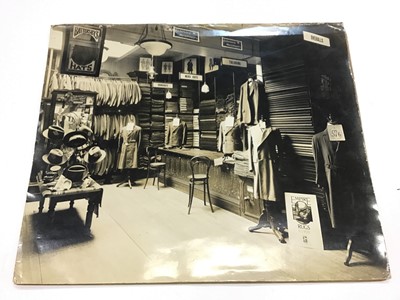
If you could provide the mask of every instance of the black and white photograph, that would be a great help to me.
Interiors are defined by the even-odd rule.
[[[173,73],[173,62],[171,61],[163,61],[161,67],[161,73],[163,74],[172,75]]]
[[[190,74],[197,74],[197,59],[193,57],[192,57],[184,60],[183,69],[183,73]]]
[[[160,24],[104,24],[109,57],[102,63],[100,72],[113,76],[72,75],[63,71],[61,63],[66,44],[57,42],[76,25],[51,25],[45,75],[32,162],[14,270],[14,284],[19,285],[141,284],[148,283],[338,282],[384,281],[390,278],[389,260],[370,174],[354,81],[352,75],[345,27],[340,23],[308,23],[304,24],[257,25],[247,24],[179,25],[190,31],[199,32],[201,39],[196,45],[173,36],[173,26]],[[208,73],[205,81],[179,76],[179,69],[189,74],[203,74],[211,58],[228,57],[230,62]],[[241,41],[242,51],[220,46],[221,36]],[[167,61],[177,67],[164,72]],[[125,45],[123,53],[110,48]]]

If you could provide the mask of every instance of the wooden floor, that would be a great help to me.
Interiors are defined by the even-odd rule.
[[[15,268],[15,284],[65,284],[138,283],[194,282],[315,281],[338,281],[381,280],[387,278],[388,272],[384,266],[370,264],[366,258],[360,254],[355,254],[352,260],[353,266],[347,267],[343,264],[346,254],[345,250],[316,250],[297,247],[290,244],[290,237],[285,244],[280,244],[268,228],[258,233],[250,233],[247,229],[255,223],[215,206],[214,213],[198,199],[194,200],[191,214],[187,215],[187,195],[169,187],[159,189],[151,185],[144,189],[142,181],[132,188],[105,184],[102,208],[98,218],[94,217],[91,230],[92,236],[83,235],[83,224],[86,212],[86,201],[76,201],[73,209],[68,210],[68,202],[57,205],[54,225],[49,226],[46,214],[38,214],[38,202],[27,202],[21,232],[21,240]]]

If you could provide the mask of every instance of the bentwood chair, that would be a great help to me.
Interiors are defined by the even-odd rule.
[[[153,186],[155,182],[156,177],[157,179],[157,188],[159,191],[159,181],[160,173],[163,172],[164,176],[164,186],[166,186],[166,163],[162,161],[162,157],[158,153],[158,148],[149,146],[150,147],[146,147],[147,163],[147,175],[144,187],[144,189],[146,188],[149,177],[153,177]]]
[[[212,213],[214,212],[211,200],[209,186],[209,172],[212,162],[208,157],[204,156],[194,156],[189,162],[191,173],[190,177],[188,175],[189,181],[189,195],[188,212],[189,215],[191,210],[194,194],[194,189],[195,185],[199,184],[203,185],[203,193],[204,205],[206,205],[206,192],[208,197]]]

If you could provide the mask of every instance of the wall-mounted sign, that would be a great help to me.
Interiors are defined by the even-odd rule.
[[[225,48],[228,48],[238,50],[243,50],[243,46],[242,41],[228,38],[222,37],[221,40],[221,46]]]
[[[243,60],[228,58],[221,58],[221,65],[232,66],[238,67],[247,68],[247,61]]]
[[[153,82],[152,85],[153,88],[159,88],[172,89],[173,87],[173,83],[159,82]]]
[[[324,250],[319,214],[316,196],[311,194],[285,193],[285,199],[289,239],[291,244],[303,247]]]
[[[180,71],[179,75],[179,79],[188,80],[198,81],[202,81],[203,80],[203,76],[201,75],[193,74],[181,73]]]
[[[61,73],[68,74],[91,76],[98,76],[100,71],[102,54],[103,53],[105,34],[106,28],[102,25],[93,26],[89,25],[73,25],[66,29],[61,69]]]
[[[177,27],[173,27],[173,37],[176,38],[183,39],[195,42],[200,42],[199,31],[195,31]]]
[[[312,33],[304,31],[303,32],[303,36],[304,40],[310,42],[318,44],[325,46],[330,47],[330,39],[326,37]]]

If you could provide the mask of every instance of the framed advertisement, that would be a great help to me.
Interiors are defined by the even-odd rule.
[[[145,57],[140,57],[139,62],[139,71],[142,72],[148,72],[150,69],[151,64],[152,66],[151,59],[152,58]]]
[[[61,73],[67,74],[91,76],[95,77],[99,76],[104,45],[106,30],[105,26],[101,25],[72,25],[65,29],[65,35],[61,68]]]
[[[197,74],[197,60],[194,58],[188,58],[184,60],[183,69],[183,73],[192,74]]]
[[[163,61],[162,63],[161,70],[161,74],[169,75],[173,74],[173,62],[171,61]]]

